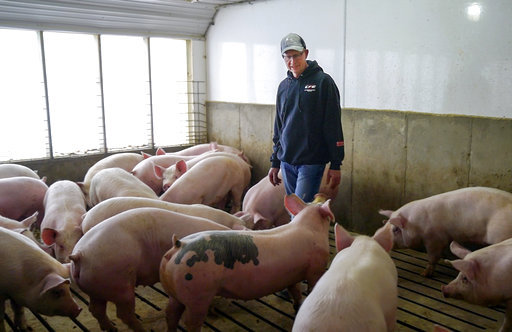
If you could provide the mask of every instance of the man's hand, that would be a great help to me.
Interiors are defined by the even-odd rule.
[[[280,184],[281,183],[281,179],[278,176],[279,168],[270,168],[268,175],[269,179],[270,182],[275,186]]]
[[[327,183],[331,184],[330,185],[330,188],[333,189],[337,187],[340,183],[341,179],[341,171],[339,170],[335,170],[329,169],[327,175]]]

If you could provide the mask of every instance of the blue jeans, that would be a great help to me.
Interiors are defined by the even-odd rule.
[[[287,195],[294,193],[304,201],[309,202],[313,201],[315,194],[317,194],[320,187],[325,165],[321,164],[315,165],[292,165],[281,161],[281,175],[282,175]]]

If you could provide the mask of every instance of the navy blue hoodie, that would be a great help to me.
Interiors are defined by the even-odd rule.
[[[307,60],[308,66],[300,76],[296,79],[289,70],[286,78],[280,83],[277,94],[275,123],[274,121],[273,152],[271,158],[272,167],[280,167],[281,161],[294,165],[307,165],[331,163],[330,169],[339,170],[344,157],[343,131],[341,125],[341,112],[339,91],[333,79],[323,71],[316,61]]]

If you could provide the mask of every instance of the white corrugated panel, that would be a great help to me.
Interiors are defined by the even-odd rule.
[[[76,31],[94,33],[107,33],[150,36],[166,36],[197,39],[202,39],[213,19],[217,9],[221,6],[248,1],[210,0],[203,1],[189,0],[61,0],[0,0],[0,27],[25,28],[47,30]]]

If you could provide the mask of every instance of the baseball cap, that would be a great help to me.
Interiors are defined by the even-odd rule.
[[[294,33],[290,33],[284,37],[281,41],[281,54],[284,54],[286,51],[291,50],[295,50],[300,52],[304,51],[305,48],[306,50],[306,45],[303,39],[298,34]]]

